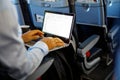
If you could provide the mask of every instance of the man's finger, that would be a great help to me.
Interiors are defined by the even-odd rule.
[[[40,36],[36,35],[37,36],[32,36],[32,40],[35,40],[40,38]]]
[[[55,42],[59,42],[64,43],[60,38],[54,38]]]
[[[64,46],[65,45],[63,41],[59,38],[54,38],[54,42],[55,41],[57,46]]]
[[[39,30],[32,30],[32,35],[37,35],[41,36],[45,34],[41,31]]]
[[[66,45],[62,42],[56,43],[56,44],[59,48],[59,46],[63,46]]]

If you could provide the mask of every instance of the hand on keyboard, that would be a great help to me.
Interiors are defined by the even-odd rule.
[[[60,38],[54,38],[54,42],[55,41],[57,47],[62,46],[66,45],[65,44]]]
[[[33,40],[37,40],[38,39],[44,35],[44,33],[39,30],[33,30],[29,31],[23,34],[22,37],[22,38],[25,43]]]
[[[57,38],[49,37],[45,37],[42,39],[40,40],[44,42],[48,45],[49,50],[50,50],[56,47],[60,46],[64,46],[64,43],[61,39]]]

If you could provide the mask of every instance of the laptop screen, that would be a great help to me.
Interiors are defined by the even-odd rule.
[[[42,31],[46,33],[58,36],[68,39],[69,39],[71,32],[73,24],[74,16],[73,14],[63,13],[55,12],[45,11],[44,22],[43,23],[43,27]]]

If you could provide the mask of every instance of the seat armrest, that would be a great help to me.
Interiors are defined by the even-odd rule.
[[[86,56],[86,52],[90,50],[92,47],[93,49],[93,47],[98,41],[100,37],[101,36],[95,35],[93,35],[80,44],[78,50],[77,49],[78,54],[82,53],[82,56],[85,57]]]
[[[120,25],[114,25],[110,31],[109,31],[108,36],[112,41],[115,35],[116,35],[119,30]]]
[[[52,57],[51,59],[43,61],[43,63],[37,68],[39,69],[35,69],[37,70],[25,80],[35,80],[43,75],[50,67],[54,61],[54,59]]]
[[[101,57],[98,57],[93,60],[89,62],[85,59],[87,58],[84,58],[84,64],[86,69],[89,69],[93,67],[94,65],[95,67],[95,64],[99,63],[101,59],[99,58]]]

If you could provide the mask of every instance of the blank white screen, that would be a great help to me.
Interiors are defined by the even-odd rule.
[[[59,36],[63,37],[68,39],[69,38],[72,25],[73,16],[69,15],[62,14],[52,13],[46,12],[45,14],[43,26],[43,30],[42,31],[47,33]]]

